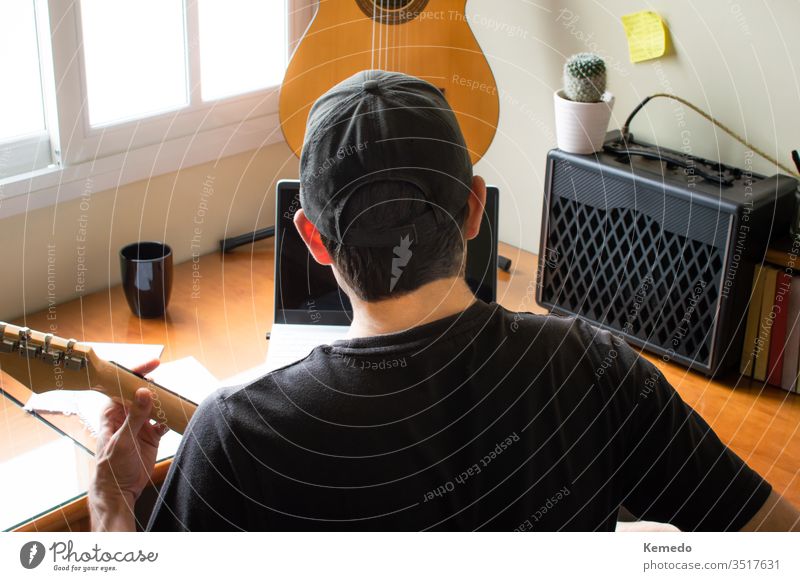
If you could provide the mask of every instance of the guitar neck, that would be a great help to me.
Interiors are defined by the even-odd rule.
[[[72,339],[64,339],[54,335],[0,322],[0,369],[36,393],[58,390],[91,390],[101,392],[113,399],[127,404],[131,402],[137,389],[145,387],[150,390],[153,400],[152,419],[180,433],[184,432],[197,404],[164,387],[157,384],[113,362],[106,361],[95,354],[91,346]]]

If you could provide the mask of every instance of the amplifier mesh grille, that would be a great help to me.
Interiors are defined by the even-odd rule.
[[[542,283],[542,296],[545,302],[627,334],[701,364],[709,364],[716,306],[719,297],[723,262],[722,251],[713,245],[693,240],[666,230],[653,218],[628,208],[596,208],[564,197],[552,196]]]

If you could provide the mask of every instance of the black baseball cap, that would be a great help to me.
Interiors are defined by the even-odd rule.
[[[471,191],[472,163],[457,120],[441,91],[422,79],[396,72],[369,70],[358,73],[335,86],[316,101],[309,114],[300,165],[300,203],[307,217],[326,238],[348,246],[381,247],[397,245],[399,239],[410,235],[414,241],[447,224],[466,204]],[[392,227],[354,218],[346,220],[344,210],[352,196],[364,185],[378,182],[406,182],[414,198],[424,200],[430,208],[398,226]]]

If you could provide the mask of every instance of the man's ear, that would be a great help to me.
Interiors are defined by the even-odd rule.
[[[473,239],[478,235],[485,207],[487,193],[485,181],[482,177],[475,175],[472,181],[471,194],[470,192],[468,203],[469,208],[464,231],[467,240]]]
[[[319,232],[316,228],[305,215],[303,209],[298,209],[295,214],[293,219],[296,229],[314,258],[320,265],[332,265],[333,261],[323,243]]]

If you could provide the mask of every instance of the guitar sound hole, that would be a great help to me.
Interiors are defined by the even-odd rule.
[[[393,25],[406,23],[417,18],[420,12],[424,10],[430,0],[356,0],[359,7],[366,16],[381,23]]]

